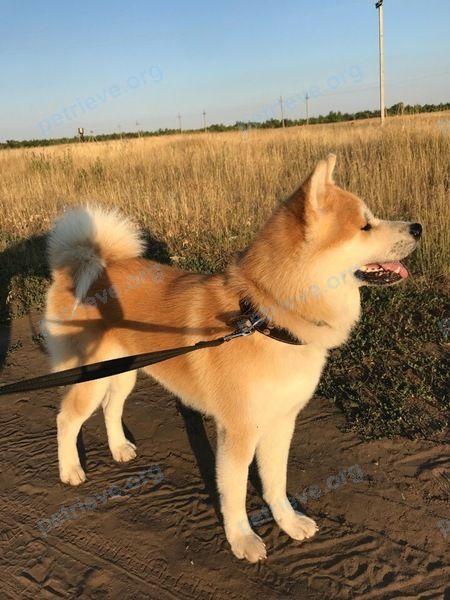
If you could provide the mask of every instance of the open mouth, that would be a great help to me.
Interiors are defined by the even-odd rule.
[[[365,265],[356,270],[354,274],[357,278],[367,284],[378,285],[387,285],[396,283],[408,277],[409,273],[402,263],[395,261],[397,262],[373,263]]]

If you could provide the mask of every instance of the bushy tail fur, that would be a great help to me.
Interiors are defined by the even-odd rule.
[[[78,303],[83,300],[93,282],[110,262],[141,256],[145,249],[145,244],[138,229],[126,218],[114,210],[106,210],[99,207],[87,206],[69,211],[57,222],[49,237],[48,246],[48,254],[50,266],[52,272],[64,267],[70,267],[74,279],[75,295]]]

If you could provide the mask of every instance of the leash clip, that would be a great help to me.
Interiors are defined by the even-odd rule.
[[[232,333],[223,337],[224,341],[229,341],[236,338],[242,337],[246,337],[253,334],[257,325],[265,320],[265,319],[254,314],[244,314],[239,317],[235,322],[238,328],[237,330]]]

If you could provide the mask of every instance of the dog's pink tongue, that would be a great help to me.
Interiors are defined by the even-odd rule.
[[[397,272],[402,278],[406,278],[409,274],[407,270],[403,265],[401,262],[396,261],[394,262],[390,262],[367,265],[369,267],[374,266],[372,267],[380,266],[384,269],[388,271],[392,271]]]

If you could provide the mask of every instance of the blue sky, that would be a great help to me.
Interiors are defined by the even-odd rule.
[[[305,116],[304,94],[310,90],[310,116],[334,110],[349,111],[378,107],[378,23],[374,0],[305,0],[207,2],[203,0],[127,0],[97,0],[72,3],[52,0],[0,0],[0,140],[74,135],[78,126],[95,133],[178,126],[177,114],[181,113],[184,128],[201,127],[203,108],[209,123],[263,118],[277,115],[279,95],[286,98],[286,116],[296,118]],[[450,101],[450,2],[446,0],[384,0],[386,72],[386,103],[437,103]]]

